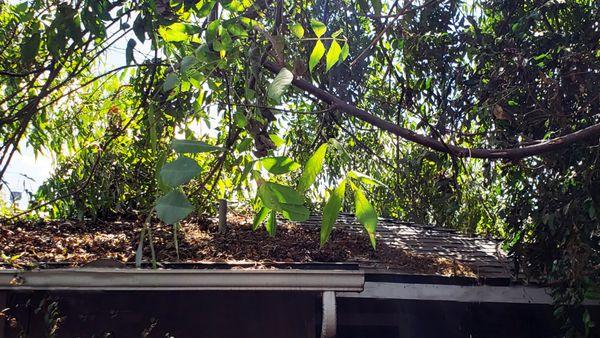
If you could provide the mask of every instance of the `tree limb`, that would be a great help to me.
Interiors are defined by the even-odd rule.
[[[600,137],[600,124],[596,124],[566,135],[547,140],[542,140],[535,144],[521,147],[502,149],[468,148],[443,143],[437,139],[418,134],[413,131],[380,118],[340,99],[336,96],[315,86],[307,81],[295,77],[292,83],[296,88],[300,89],[339,110],[347,114],[407,140],[441,152],[448,153],[458,157],[473,158],[517,160],[550,152],[566,147],[572,144]],[[262,65],[268,70],[276,74],[280,71],[282,67],[267,61]]]

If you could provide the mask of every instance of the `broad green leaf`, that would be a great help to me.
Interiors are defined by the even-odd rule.
[[[243,11],[247,9],[253,4],[247,0],[231,0],[229,1],[223,1],[221,2],[224,8],[228,10],[228,11],[239,12]]]
[[[373,8],[374,13],[376,16],[380,16],[382,12],[382,1],[380,0],[371,0],[371,1]]]
[[[219,20],[214,20],[208,24],[206,32],[206,41],[209,43],[213,42],[216,38],[218,34],[221,27],[221,21]]]
[[[265,226],[267,231],[270,236],[274,236],[276,232],[276,211],[272,210],[270,213]]]
[[[175,190],[173,190],[166,195],[159,198],[156,202],[155,210],[156,210],[158,218],[167,224],[174,224],[180,221],[189,215],[193,210],[193,206],[182,192]]]
[[[132,38],[128,40],[128,41],[126,49],[126,65],[128,65],[135,61],[134,56],[134,49],[137,43],[136,42],[133,38]]]
[[[167,92],[172,90],[174,88],[179,84],[179,79],[176,73],[171,73],[166,76],[162,87],[163,91]]]
[[[290,30],[294,36],[301,39],[304,35],[304,29],[301,24],[295,23],[290,26]]]
[[[290,158],[285,156],[280,156],[278,157],[270,157],[261,159],[260,162],[265,168],[269,173],[276,175],[287,173],[295,170],[301,167],[301,165]]]
[[[171,143],[171,148],[178,153],[199,153],[217,151],[224,151],[224,148],[219,147],[211,145],[201,141],[193,140],[173,139]]]
[[[324,207],[323,212],[322,223],[320,233],[320,245],[322,246],[326,243],[329,238],[335,222],[338,217],[343,204],[344,196],[345,196],[346,180],[343,180],[334,190],[331,195],[329,199]]]
[[[315,45],[310,55],[309,62],[309,68],[311,72],[319,62],[325,53],[325,48],[323,44],[319,39],[318,41],[316,41]]]
[[[242,152],[248,151],[251,147],[252,145],[253,139],[249,138],[242,139],[236,147],[237,151]]]
[[[25,40],[21,46],[21,61],[25,64],[29,64],[35,57],[39,49],[41,41],[40,33],[36,31],[30,38]]]
[[[220,35],[220,39],[213,42],[213,49],[220,52],[232,50],[231,49],[233,45],[233,42],[227,30],[223,30],[221,34]]]
[[[343,46],[340,54],[339,63],[341,63],[345,60],[346,60],[349,55],[349,46],[347,42],[345,42]]]
[[[302,195],[290,187],[272,182],[264,182],[258,189],[258,195],[261,199],[264,205],[269,208],[274,210],[281,211],[286,208],[282,204],[304,205],[304,199]]]
[[[327,53],[326,58],[326,71],[327,71],[337,63],[340,57],[341,49],[340,45],[334,40],[333,40]]]
[[[247,118],[244,114],[245,113],[237,111],[235,112],[234,113],[233,118],[236,125],[241,128],[245,128],[246,127],[248,123],[248,119]]]
[[[204,17],[208,16],[217,3],[217,1],[213,0],[211,1],[201,1],[203,2],[198,1],[196,5],[197,11],[195,14],[198,18]]]
[[[384,183],[380,181],[362,173],[354,171],[350,171],[347,176],[360,181],[362,181],[361,182],[369,185],[378,186],[382,186],[387,187]]]
[[[288,219],[292,221],[301,222],[306,221],[310,216],[310,210],[306,207],[304,205],[284,204],[281,213]]]
[[[270,140],[274,143],[276,147],[279,147],[285,144],[285,140],[284,140],[276,134],[269,134],[269,136]]]
[[[306,191],[315,181],[317,176],[322,169],[327,148],[327,143],[322,144],[308,160],[305,166],[302,174],[299,180],[298,186],[298,190],[302,192]]]
[[[354,196],[355,194],[355,214],[359,222],[363,225],[367,232],[370,238],[371,243],[374,249],[376,248],[375,234],[378,218],[377,214],[373,206],[367,199],[361,189],[355,186]]]
[[[268,97],[275,101],[279,102],[280,99],[283,93],[292,82],[294,77],[292,73],[286,68],[282,68],[278,74],[268,87],[267,93]]]
[[[144,43],[145,39],[145,21],[144,17],[140,14],[139,14],[134,21],[133,25],[133,29],[134,33],[140,42]]]
[[[27,1],[23,1],[19,3],[15,5],[14,4],[14,8],[15,12],[21,13],[25,13],[29,7],[28,3]],[[9,2],[9,4],[13,3],[13,4],[17,2],[18,1],[12,1],[14,2]]]
[[[185,72],[196,64],[197,64],[198,60],[195,56],[191,55],[188,55],[183,58],[180,64],[180,69],[182,73]]]
[[[188,36],[186,32],[186,25],[182,23],[177,22],[165,27],[159,27],[158,31],[162,38],[167,42],[178,42],[186,40]]]
[[[176,187],[186,183],[200,174],[202,170],[200,166],[196,162],[196,161],[188,157],[182,156],[171,162],[165,164],[160,171],[160,177],[162,182],[171,187]]]
[[[311,19],[310,22],[311,27],[317,38],[321,37],[326,31],[327,29],[325,25],[325,24],[320,21],[313,19]]]
[[[269,214],[271,210],[268,208],[263,206],[256,214],[253,220],[253,231],[257,230],[264,221]]]

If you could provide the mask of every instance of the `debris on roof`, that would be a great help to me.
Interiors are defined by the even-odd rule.
[[[458,233],[454,230],[430,225],[422,225],[390,219],[379,219],[377,227],[377,243],[395,250],[402,249],[415,254],[450,261],[461,266],[467,266],[475,276],[483,278],[496,278],[511,279],[511,264],[501,246],[501,241],[486,238],[470,236]],[[351,214],[341,214],[335,224],[335,228],[349,233],[363,233],[362,225]],[[379,262],[375,258],[361,264],[365,267],[370,266],[375,269],[385,268],[387,262]],[[320,217],[314,216],[303,224],[310,227],[320,227]]]
[[[230,225],[225,233],[217,233],[214,222],[209,219],[195,219],[182,224],[178,234],[179,250],[179,261],[174,246],[172,227],[154,223],[152,227],[154,248],[158,262],[179,262],[257,263],[256,267],[268,262],[299,263],[332,262],[354,262],[365,268],[409,274],[480,277],[495,277],[508,275],[508,263],[494,241],[470,237],[429,227],[409,225],[391,220],[380,220],[378,226],[377,249],[373,251],[367,236],[352,215],[341,215],[328,242],[323,248],[319,248],[319,235],[320,217],[314,216],[305,223],[279,222],[275,237],[269,237],[264,230],[252,231],[250,218],[229,216]],[[112,259],[122,262],[134,262],[142,223],[134,221],[48,221],[44,222],[20,222],[0,226],[0,252],[6,257],[13,257],[11,262],[3,262],[4,267],[16,267],[35,266],[41,263],[60,262],[78,266],[101,259]],[[151,254],[150,249],[146,244],[143,259],[148,260]]]

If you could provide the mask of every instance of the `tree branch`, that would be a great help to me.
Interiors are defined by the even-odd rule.
[[[437,139],[421,135],[371,114],[351,104],[324,90],[320,89],[303,79],[295,78],[292,83],[296,87],[316,97],[322,101],[347,114],[407,140],[441,152],[452,154],[458,157],[466,157],[492,159],[499,159],[518,160],[527,157],[539,155],[566,147],[572,144],[600,137],[600,124],[596,124],[566,135],[547,140],[542,140],[535,144],[521,147],[502,149],[468,148],[443,143]],[[262,65],[276,75],[282,67],[267,61]]]

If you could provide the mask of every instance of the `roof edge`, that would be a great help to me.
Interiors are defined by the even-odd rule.
[[[359,293],[349,292],[336,293],[338,297],[347,298],[363,298],[376,299],[399,300],[444,301],[474,303],[501,303],[524,304],[536,304],[549,305],[553,304],[553,299],[548,289],[543,287],[526,286],[522,286],[454,285],[426,284],[400,283],[378,282],[366,282],[364,286],[364,291]],[[583,305],[592,306],[600,306],[600,301],[587,299],[583,303]]]
[[[80,268],[74,269],[28,270],[0,270],[0,290],[233,290],[332,291],[338,291],[359,292],[363,290],[364,282],[364,271],[356,270],[260,270],[255,269],[241,270],[160,270],[97,268]]]

